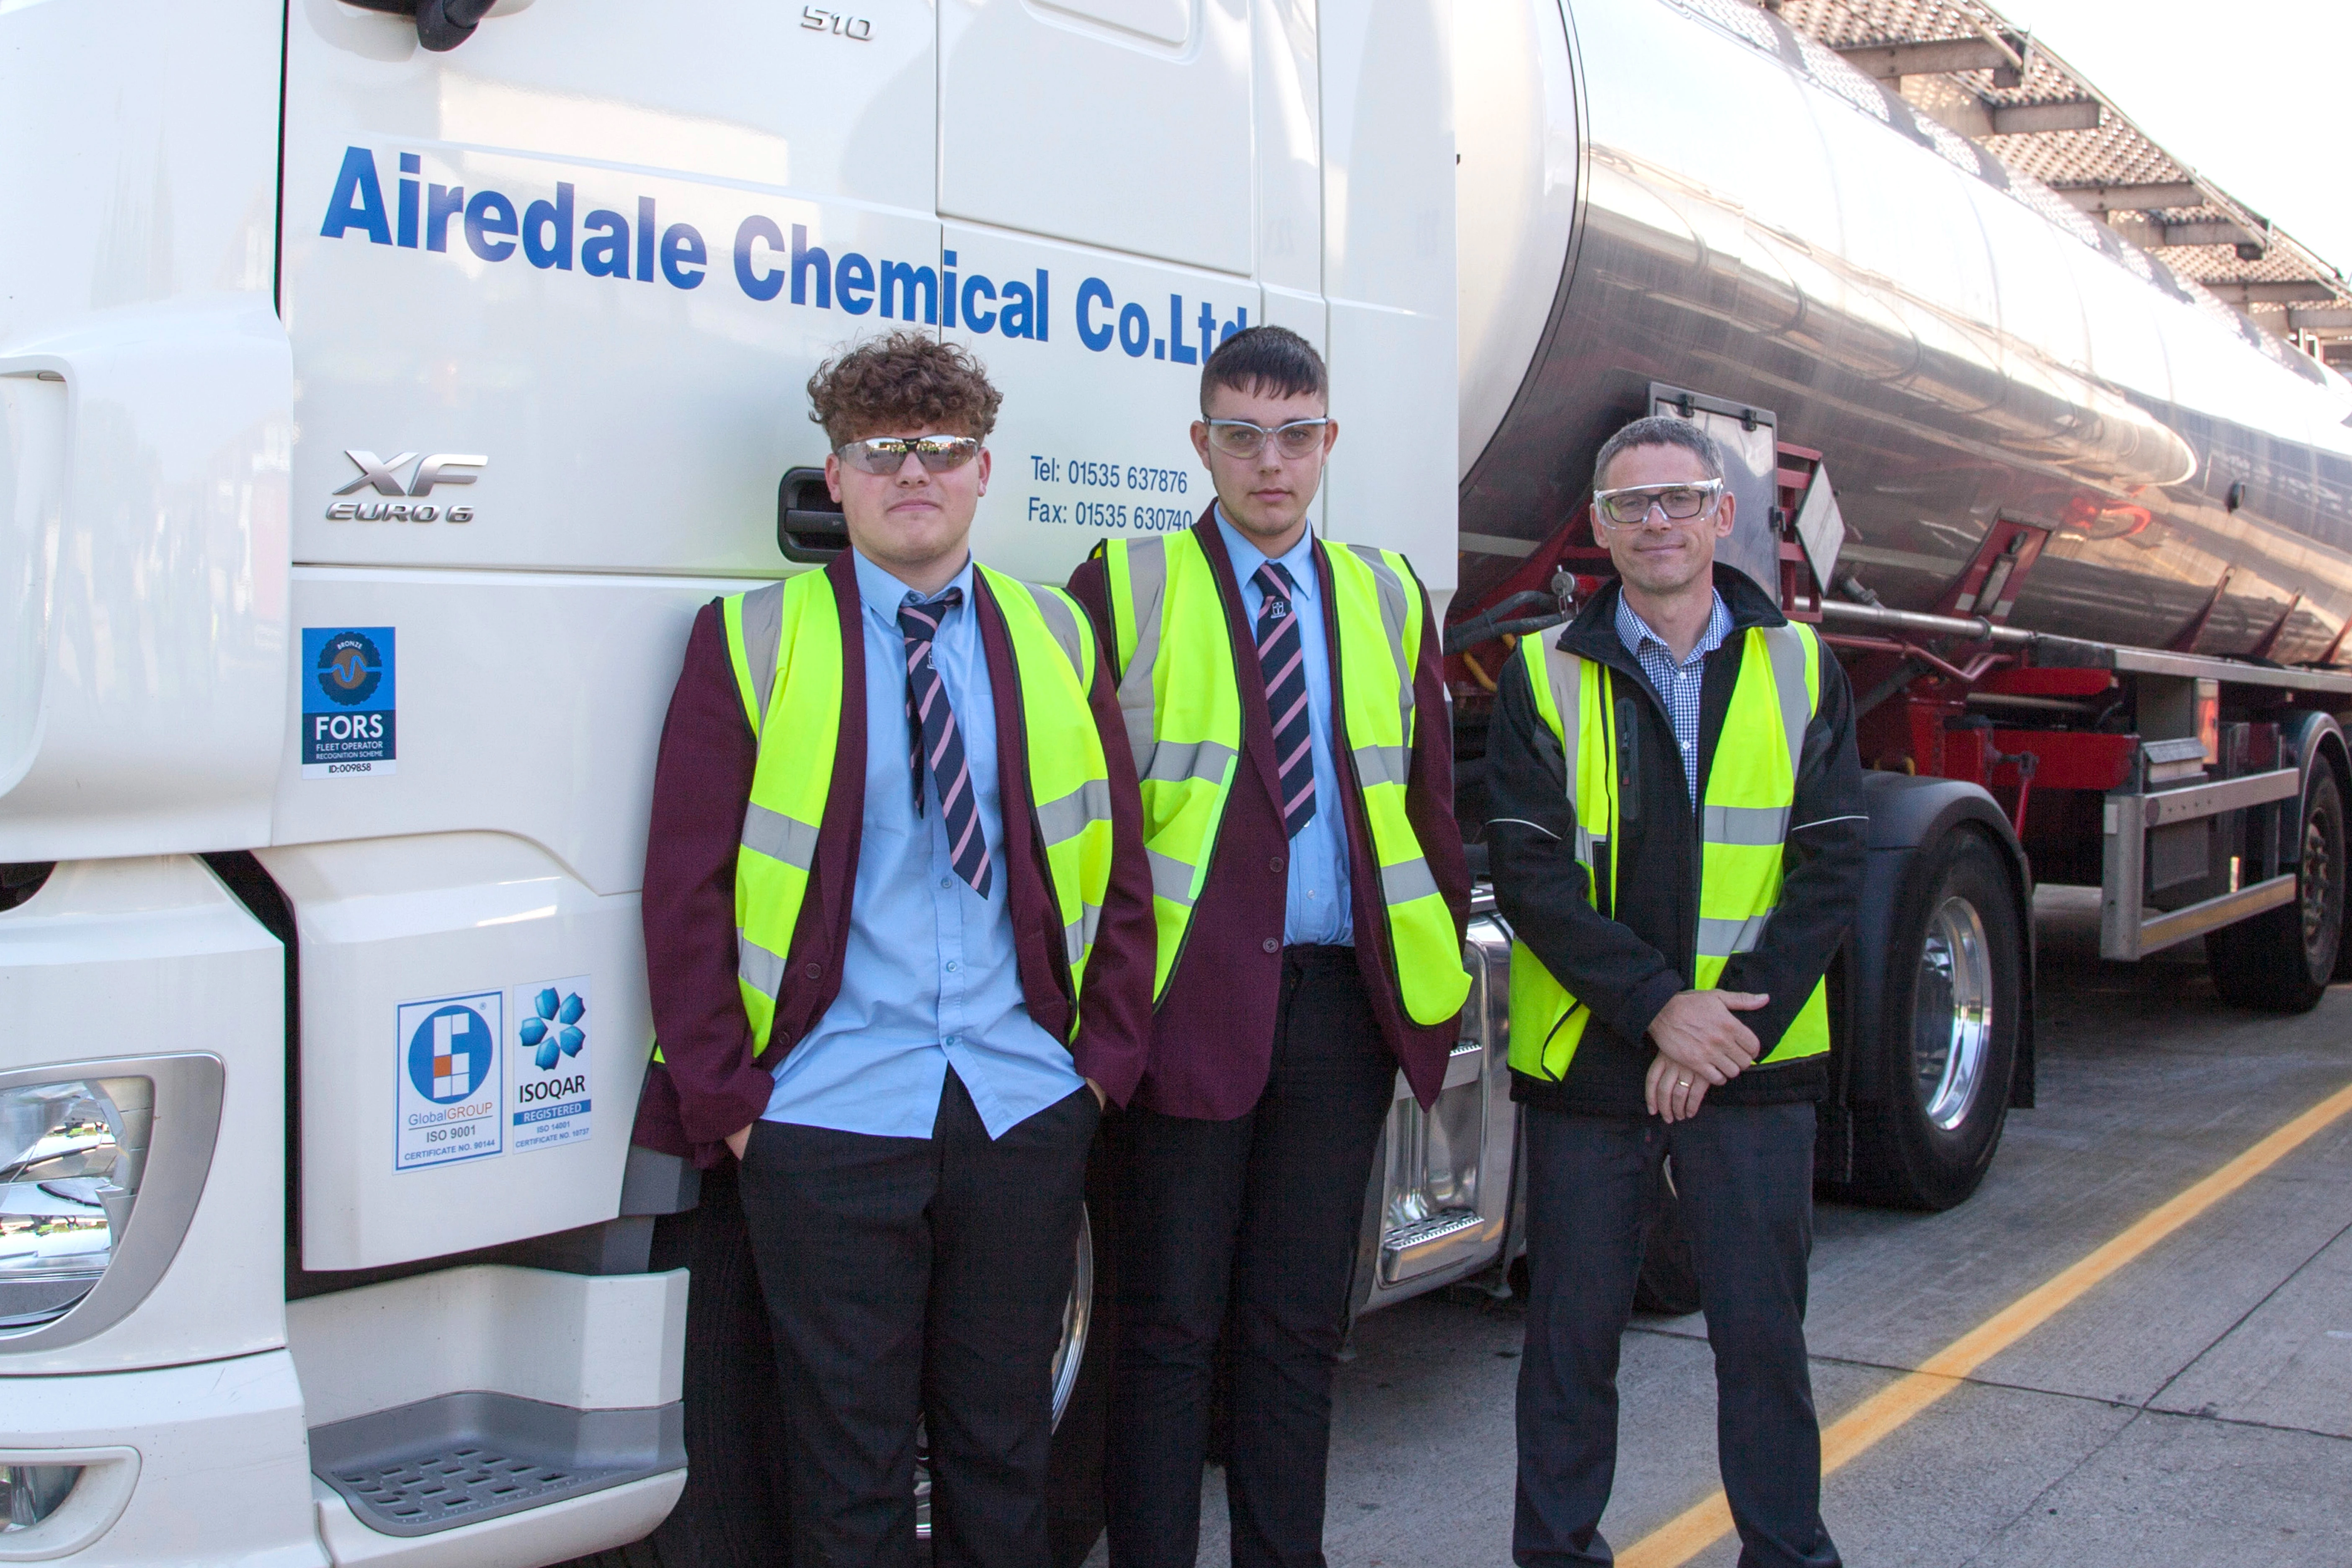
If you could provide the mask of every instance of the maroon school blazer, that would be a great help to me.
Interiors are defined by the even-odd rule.
[[[865,653],[854,564],[846,550],[826,568],[845,631],[842,727],[809,888],[793,935],[767,1051],[755,1060],[737,978],[734,868],[758,750],[733,676],[718,602],[698,612],[664,727],[656,766],[642,903],[651,1008],[665,1062],[649,1065],[632,1141],[711,1165],[724,1151],[723,1138],[760,1118],[771,1099],[771,1069],[816,1023],[838,994],[855,881],[867,750]],[[1113,799],[1114,863],[1083,988],[1074,1066],[1118,1104],[1129,1100],[1145,1066],[1155,950],[1149,868],[1141,843],[1139,796],[1107,658],[1098,658],[1089,702],[1104,742]],[[1072,1013],[1060,922],[1028,812],[1005,811],[1003,828],[1009,901],[1024,1003],[1033,1019],[1058,1039],[1066,1036]],[[984,581],[976,577],[975,611],[994,690],[1001,800],[1030,799],[1018,691],[1005,621]]]
[[[1286,889],[1287,838],[1278,804],[1278,772],[1265,695],[1236,579],[1211,508],[1192,529],[1217,578],[1243,700],[1245,765],[1239,767],[1181,959],[1154,1016],[1148,1060],[1134,1103],[1165,1114],[1208,1120],[1230,1120],[1252,1110],[1267,1081],[1276,1019]],[[1351,789],[1342,789],[1358,960],[1382,1036],[1423,1107],[1434,1102],[1457,1032],[1456,1020],[1418,1026],[1403,1012],[1362,803]],[[1425,605],[1420,661],[1414,679],[1417,721],[1407,785],[1407,811],[1438,888],[1454,911],[1457,929],[1466,928],[1470,879],[1454,813],[1450,726],[1438,636]],[[1338,689],[1340,668],[1332,576],[1324,544],[1314,545],[1331,676],[1334,742],[1343,755],[1349,750]],[[1101,645],[1112,647],[1106,568],[1091,558],[1073,574],[1068,588],[1094,617]]]

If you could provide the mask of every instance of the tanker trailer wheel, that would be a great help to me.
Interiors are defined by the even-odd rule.
[[[2332,769],[2324,763],[2315,767],[2303,801],[2296,900],[2261,915],[2207,934],[2208,961],[2216,990],[2224,1000],[2247,1008],[2284,1013],[2305,1013],[2317,1004],[2337,967],[2345,914],[2346,845],[2343,796]]]
[[[1854,1105],[1856,1186],[1872,1201],[1938,1212],[1960,1203],[1975,1190],[1992,1160],[2008,1109],[2019,1036],[2024,939],[2011,867],[1997,847],[1981,832],[1959,827],[1923,850],[1914,889],[1895,910],[1877,1041],[1880,1092],[1875,1102]]]
[[[1669,1156],[1661,1165],[1658,1174],[1656,1203],[1644,1241],[1644,1249],[1635,1288],[1634,1305],[1641,1310],[1681,1317],[1699,1310],[1702,1304],[1696,1266]]]

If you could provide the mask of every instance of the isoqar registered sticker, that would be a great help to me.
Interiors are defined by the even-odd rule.
[[[398,1004],[395,1028],[396,1085],[395,1170],[406,1171],[496,1154],[502,1152],[501,1083],[503,992],[490,991]]]
[[[394,628],[382,627],[302,629],[301,772],[306,779],[391,774],[396,768]]]
[[[509,1005],[511,1026],[507,1098],[509,1147],[518,1152],[585,1141],[592,1133],[592,1037],[601,1026],[590,1008],[591,978],[579,975],[523,985],[510,994]]]

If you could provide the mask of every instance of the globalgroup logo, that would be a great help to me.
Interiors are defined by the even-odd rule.
[[[469,1006],[451,1004],[430,1014],[415,1027],[408,1048],[409,1075],[418,1092],[437,1104],[451,1104],[464,1100],[489,1077],[496,1037],[481,1015]]]
[[[396,1009],[396,1039],[399,1043],[395,1114],[395,1170],[407,1171],[501,1153],[504,1146],[502,1107],[504,1100],[501,1041],[505,994],[493,991],[401,1003]]]

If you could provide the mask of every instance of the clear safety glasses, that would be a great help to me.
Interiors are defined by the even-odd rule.
[[[1321,447],[1328,417],[1296,420],[1270,428],[1243,420],[1215,419],[1207,421],[1209,443],[1221,453],[1245,460],[1259,456],[1270,437],[1282,458],[1294,459],[1307,457]]]
[[[1654,509],[1671,522],[1695,521],[1713,509],[1725,490],[1723,480],[1632,486],[1596,491],[1593,498],[1596,512],[1607,526],[1628,529],[1643,525]]]

